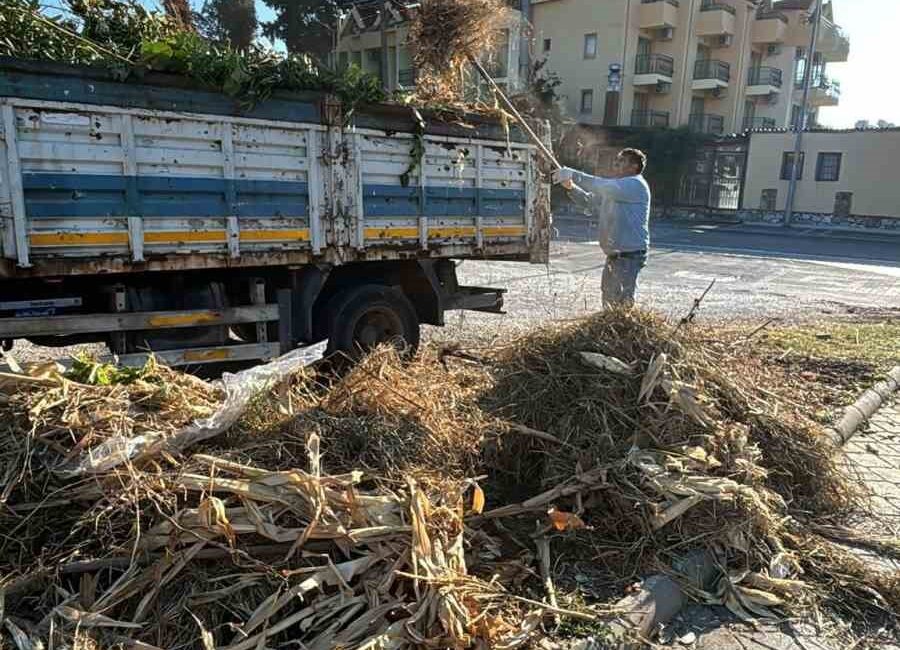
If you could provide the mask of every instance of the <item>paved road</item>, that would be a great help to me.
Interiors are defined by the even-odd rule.
[[[900,237],[888,238],[774,232],[766,230],[725,227],[691,227],[665,225],[653,227],[653,249],[641,279],[638,303],[672,315],[683,315],[714,279],[716,284],[702,304],[701,317],[708,320],[762,320],[775,317],[793,322],[870,309],[900,315]],[[507,316],[460,314],[450,316],[449,322],[453,336],[488,336],[548,320],[569,318],[599,309],[603,254],[595,243],[557,240],[552,247],[552,261],[547,267],[495,262],[464,262],[459,269],[462,283],[507,288]]]
[[[894,311],[900,319],[900,239],[812,234],[721,226],[690,226],[662,224],[653,226],[653,250],[640,282],[639,303],[677,317],[687,312],[695,299],[715,280],[716,284],[703,303],[699,318],[705,320],[745,320],[757,322],[773,317],[800,321],[865,309]],[[554,241],[550,265],[544,266],[494,262],[465,262],[459,267],[461,283],[508,288],[505,316],[468,313],[450,313],[445,330],[430,328],[425,336],[442,340],[484,341],[546,321],[571,318],[598,310],[601,304],[600,289],[604,256],[596,244],[574,241]],[[76,348],[61,350],[42,349],[19,341],[13,354],[28,359],[71,355]],[[590,239],[591,233],[580,227],[561,232],[574,239]]]

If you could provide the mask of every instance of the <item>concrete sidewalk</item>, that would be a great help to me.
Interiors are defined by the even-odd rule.
[[[873,493],[873,504],[876,515],[889,527],[879,533],[883,535],[891,535],[900,539],[900,399],[895,398],[892,403],[882,407],[871,419],[867,430],[859,433],[845,445],[845,451],[852,470]]]
[[[736,218],[721,217],[699,218],[690,218],[675,216],[661,216],[652,218],[652,223],[659,225],[670,225],[674,227],[695,228],[712,227],[726,229],[732,232],[750,234],[765,234],[782,233],[791,236],[816,237],[831,239],[841,239],[867,241],[889,241],[896,242],[900,237],[900,231],[884,230],[823,226],[811,226],[804,224],[785,227],[781,224],[770,224],[759,222],[749,222]]]

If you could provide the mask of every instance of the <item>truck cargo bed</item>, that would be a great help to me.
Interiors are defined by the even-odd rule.
[[[323,95],[281,96],[242,115],[230,99],[208,92],[148,83],[117,83],[102,72],[41,64],[0,64],[0,225],[2,229],[2,276],[17,277],[303,264],[318,261],[334,264],[367,260],[462,257],[545,260],[549,215],[546,192],[538,175],[534,147],[495,121],[472,115],[449,123],[427,115],[425,133],[416,133],[417,118],[408,107],[378,106],[361,109],[351,125],[344,125],[340,107]]]

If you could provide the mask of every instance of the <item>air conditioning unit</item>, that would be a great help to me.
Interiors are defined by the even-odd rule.
[[[766,105],[777,105],[778,103],[779,97],[778,93],[771,93],[761,98],[761,102]]]
[[[717,87],[712,90],[711,94],[713,98],[720,99],[727,97],[726,89],[719,87]]]
[[[782,48],[780,44],[769,44],[767,47],[767,55],[771,57],[772,56],[779,56],[782,52]]]
[[[714,47],[723,48],[731,47],[734,39],[733,35],[725,34],[726,35],[721,35],[715,38],[713,42]]]
[[[667,94],[671,92],[672,84],[668,82],[657,82],[656,87],[655,85],[654,92],[657,94]]]
[[[665,27],[658,30],[658,40],[665,41],[669,41],[673,40],[674,36],[674,27]]]

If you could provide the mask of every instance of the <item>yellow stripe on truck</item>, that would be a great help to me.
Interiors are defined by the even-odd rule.
[[[39,247],[62,246],[96,246],[127,245],[129,241],[128,233],[112,232],[72,232],[68,233],[31,233],[29,239],[31,246]]]
[[[364,231],[365,239],[417,239],[419,236],[419,230],[415,227],[367,227]]]
[[[179,314],[151,317],[148,323],[151,327],[158,327],[162,328],[169,327],[176,327],[205,324],[206,323],[219,321],[222,316],[220,312],[210,311],[192,314]]]
[[[66,233],[32,233],[29,237],[31,246],[38,247],[115,246],[126,246],[130,243],[128,234],[123,232],[70,232]],[[145,231],[144,236],[144,244],[217,243],[225,243],[228,235],[223,231]],[[310,229],[280,229],[278,230],[248,230],[240,231],[240,240],[248,242],[289,241],[310,241]]]
[[[483,228],[483,236],[492,237],[499,237],[503,236],[508,237],[520,237],[526,235],[526,230],[524,226],[487,226]]]
[[[279,230],[240,230],[240,240],[249,242],[258,241],[310,241],[310,233],[309,229],[298,229],[294,230],[283,229]]]
[[[370,240],[389,239],[417,239],[420,231],[415,227],[370,227],[365,229],[365,238]],[[431,227],[428,231],[428,238],[433,239],[456,237],[475,237],[477,231],[474,226],[459,226],[457,227]],[[485,226],[482,230],[484,235],[488,237],[518,237],[525,236],[526,230],[524,226]]]
[[[223,231],[144,231],[144,242],[147,244],[166,244],[189,243],[225,243],[227,234]]]
[[[71,232],[67,233],[31,233],[30,238],[31,246],[38,247],[115,246],[126,246],[130,243],[128,234],[123,232]],[[226,243],[228,234],[224,231],[144,231],[144,243],[150,245],[197,243]],[[240,230],[240,242],[310,241],[310,229],[275,229],[271,230]],[[418,239],[420,230],[416,227],[367,227],[365,231],[365,238],[371,240],[402,239]],[[428,234],[429,239],[460,237],[476,237],[475,226],[429,227]],[[519,225],[503,226],[485,226],[482,230],[485,237],[520,237],[526,234],[526,227]]]
[[[225,361],[230,359],[233,355],[233,351],[226,348],[215,348],[217,349],[198,350],[194,351],[186,350],[183,356],[185,362],[193,363],[197,363],[215,361]]]

